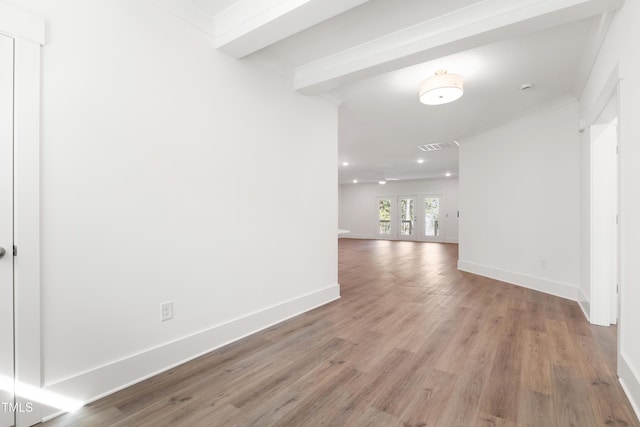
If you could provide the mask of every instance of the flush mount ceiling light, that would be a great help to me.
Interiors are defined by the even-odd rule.
[[[422,103],[428,105],[439,105],[455,101],[463,95],[463,80],[461,76],[456,74],[448,74],[446,70],[438,70],[435,75],[422,82],[419,93],[419,98]]]

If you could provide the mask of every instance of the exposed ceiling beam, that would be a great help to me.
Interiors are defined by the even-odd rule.
[[[369,0],[240,0],[229,8],[221,12],[214,17],[215,43],[217,48],[237,59],[245,56],[352,8]]]
[[[484,0],[469,6],[399,31],[297,67],[295,71],[294,82],[295,89],[311,94],[326,91],[348,82],[435,59],[510,37],[514,37],[618,9],[625,0]]]
[[[156,4],[164,9],[171,14],[177,17],[199,29],[211,36],[214,36],[213,17],[197,6],[190,1],[172,0],[153,0]]]

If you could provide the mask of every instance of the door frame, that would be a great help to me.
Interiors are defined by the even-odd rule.
[[[391,240],[395,240],[397,235],[397,227],[395,226],[396,222],[397,214],[397,196],[379,196],[375,198],[375,211],[374,209],[375,217],[375,231],[374,235],[379,239]],[[390,200],[390,221],[389,225],[390,229],[390,234],[382,234],[379,232],[380,228],[379,208],[381,200]]]
[[[420,224],[418,220],[418,205],[419,196],[411,195],[398,195],[396,198],[396,207],[397,211],[396,215],[395,228],[396,236],[397,240],[412,241],[420,241]],[[413,233],[410,235],[404,235],[401,233],[402,223],[404,221],[401,217],[401,200],[412,200],[413,206],[413,214],[412,223]]]
[[[594,254],[592,248],[593,221],[592,214],[592,188],[595,177],[593,175],[591,154],[593,141],[591,141],[591,127],[597,125],[603,111],[612,101],[619,124],[621,119],[620,108],[621,86],[623,82],[619,74],[619,67],[616,66],[601,89],[595,102],[584,120],[586,139],[587,148],[589,155],[588,180],[589,202],[589,217],[588,240],[589,244],[588,265],[589,269],[588,274],[589,290],[587,311],[590,323],[605,326],[610,326],[610,301],[608,289],[604,289],[593,277]],[[619,217],[619,221],[617,225],[617,258],[616,262],[617,280],[620,289],[617,297],[618,335],[620,331],[621,308],[620,301],[623,288],[620,278],[621,246],[620,230],[624,219],[620,212],[620,196],[619,192],[621,167],[620,163],[623,151],[622,147],[623,143],[620,133],[620,126],[618,125],[616,134],[619,151],[617,158],[617,210]],[[594,297],[601,294],[605,296],[604,300]],[[618,340],[618,357],[620,357],[620,340]]]
[[[439,203],[440,225],[444,219],[441,214],[448,215],[446,212],[446,194],[442,193],[433,193],[421,194],[417,193],[416,195],[399,195],[375,196],[375,231],[373,234],[376,239],[387,240],[394,240],[443,243],[447,240],[445,236],[448,227],[438,227],[442,231],[436,236],[424,236],[424,202],[426,198],[439,198]],[[400,232],[401,223],[400,214],[400,199],[411,199],[415,202],[414,211],[414,234],[410,236],[403,236]],[[390,200],[390,234],[379,234],[379,204],[381,200]],[[446,231],[443,234],[442,230]]]
[[[0,244],[4,252],[0,264],[0,325],[1,329],[0,334],[0,404],[0,427],[14,426],[15,420],[15,410],[7,407],[7,403],[13,404],[15,397],[13,380],[14,376],[14,327],[13,304],[14,300],[13,279],[14,270],[12,253],[13,237],[13,94],[14,68],[13,64],[14,50],[14,39],[0,34],[0,174],[0,221]]]
[[[419,213],[419,217],[421,234],[419,236],[419,240],[429,242],[436,242],[441,243],[445,242],[444,232],[440,231],[447,228],[441,226],[444,222],[442,216],[445,205],[445,195],[433,193],[430,194],[426,194],[419,196],[419,204],[420,208]],[[439,233],[435,236],[425,236],[425,223],[424,206],[426,198],[438,198],[438,213],[439,217],[438,222],[438,227]]]
[[[14,347],[16,394],[16,402],[24,407],[31,402],[33,411],[16,412],[16,426],[28,426],[41,422],[41,411],[36,402],[20,397],[24,385],[42,388],[41,368],[40,287],[40,163],[40,53],[45,41],[45,20],[0,2],[0,33],[14,38],[14,226],[14,244],[17,248],[17,255],[14,259],[14,314],[15,342]]]
[[[619,281],[619,227],[616,219],[619,214],[618,200],[619,188],[619,156],[615,153],[618,143],[618,126],[610,123],[594,124],[589,127],[590,173],[590,298],[590,319],[591,323],[604,326],[617,323],[617,314],[618,294],[615,289]],[[615,199],[611,205],[603,202],[608,202],[611,197]],[[610,169],[614,169],[615,175],[609,176]]]

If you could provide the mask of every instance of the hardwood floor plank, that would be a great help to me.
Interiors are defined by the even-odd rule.
[[[592,407],[596,420],[597,425],[603,426],[620,427],[626,427],[638,425],[635,422],[635,417],[631,410],[630,406],[612,402],[607,399],[604,400],[599,398],[591,397]]]
[[[450,427],[466,427],[475,423],[479,410],[479,404],[488,379],[490,375],[493,362],[497,349],[497,342],[483,342],[483,340],[479,340],[472,350],[468,362],[465,366],[464,370],[458,373],[458,379],[452,392],[448,403],[443,412],[436,422],[435,426]]]
[[[520,386],[522,355],[522,345],[521,340],[505,340],[500,343],[496,352],[490,377],[486,385],[480,405],[481,412],[499,419],[509,421],[514,423],[517,422],[518,408],[518,394],[520,390]]]
[[[591,326],[587,323],[584,315],[578,305],[565,299],[562,308],[565,315],[565,320],[569,331],[573,334],[591,336]]]
[[[597,424],[591,405],[583,404],[589,400],[582,380],[574,372],[576,368],[554,365],[552,371],[553,385],[554,389],[553,396],[553,402],[555,418],[555,425],[562,426],[589,427],[596,426]]]
[[[519,398],[518,426],[525,427],[555,427],[553,402],[551,396],[549,395],[526,389],[522,389]]]
[[[550,346],[551,363],[562,366],[571,366],[574,364],[575,356],[575,350],[573,344],[573,340],[570,335],[565,322],[562,321],[547,319],[547,327]]]
[[[546,332],[546,320],[544,312],[544,304],[536,302],[527,301],[525,309],[527,315],[526,319],[527,329],[536,332]]]
[[[451,373],[456,373],[462,371],[480,332],[481,324],[479,321],[482,317],[482,310],[468,310],[464,319],[464,323],[459,325],[454,333],[448,339],[444,338],[439,342],[444,346],[441,353],[435,364],[436,369]]]
[[[335,338],[321,346],[316,348],[314,352],[304,359],[299,359],[292,363],[288,364],[286,370],[279,370],[273,373],[266,371],[262,377],[255,377],[241,392],[237,392],[238,388],[232,394],[236,396],[230,401],[236,408],[242,408],[270,393],[273,390],[281,386],[287,386],[310,370],[317,364],[331,357],[340,350],[349,344],[344,340],[339,338]]]
[[[516,423],[491,415],[481,413],[478,417],[475,427],[516,427]]]
[[[433,369],[430,369],[425,375],[422,385],[412,396],[408,396],[411,400],[401,417],[401,426],[408,427],[433,426],[441,416],[449,402],[452,393],[457,379],[455,375]]]
[[[405,351],[394,349],[380,363],[377,369],[371,373],[365,374],[359,377],[354,381],[345,383],[344,388],[349,394],[342,404],[340,409],[336,415],[327,425],[354,425],[358,424],[361,416],[367,410],[382,396],[390,396],[389,391],[393,389],[393,385],[400,379],[401,382],[406,376],[406,370],[414,356],[413,354]]]
[[[549,340],[547,334],[528,330],[523,332],[524,340],[523,355],[521,368],[521,377],[522,387],[528,390],[550,395],[552,394],[552,383]]]
[[[341,299],[281,323],[90,404],[76,412],[48,421],[44,426],[102,427],[147,426],[197,427],[314,426],[377,426],[428,427],[519,426],[541,427],[640,426],[616,376],[616,329],[588,325],[577,303],[457,270],[457,245],[448,244],[339,239],[339,275]]]

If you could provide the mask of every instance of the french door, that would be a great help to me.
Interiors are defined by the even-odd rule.
[[[396,235],[395,228],[394,226],[396,221],[396,197],[378,197],[376,200],[376,235],[381,238],[386,239],[394,239]]]
[[[397,238],[400,240],[418,240],[417,226],[417,217],[416,196],[397,196],[398,214],[398,218],[396,226],[397,228]]]
[[[13,251],[13,106],[14,68],[13,64],[14,52],[14,39],[0,34],[0,427],[14,426],[15,422],[15,415],[16,409],[14,392],[15,388],[14,373],[14,280]]]
[[[440,242],[444,241],[443,225],[441,219],[441,208],[443,197],[439,195],[422,195],[420,196],[399,196],[377,197],[376,202],[376,236],[383,239]]]
[[[421,236],[420,240],[429,241],[434,241],[439,242],[443,241],[440,210],[442,197],[438,195],[421,196],[421,212],[422,219]]]

